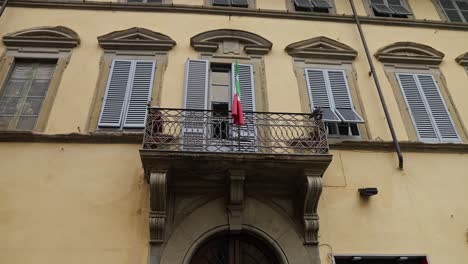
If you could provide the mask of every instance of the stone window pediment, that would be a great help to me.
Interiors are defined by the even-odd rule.
[[[468,65],[468,52],[465,53],[461,55],[456,58],[456,62],[463,66],[467,67]]]
[[[3,37],[3,41],[5,45],[10,46],[44,47],[48,47],[71,48],[75,47],[80,44],[80,39],[77,33],[70,29],[66,27],[60,26],[54,27],[40,27],[27,29],[8,34]]]
[[[98,41],[100,46],[105,49],[109,49],[140,50],[152,50],[167,51],[173,48],[177,44],[173,39],[166,35],[159,33],[143,28],[134,27],[125,30],[115,31],[105,35],[98,37]]]
[[[241,30],[221,29],[201,33],[191,38],[191,46],[196,50],[200,52],[220,52],[224,54],[232,54],[239,55],[242,53],[249,55],[263,55],[269,52],[272,47],[272,43],[266,39],[256,34]]]
[[[354,60],[357,55],[357,51],[347,45],[332,39],[322,36],[293,43],[287,46],[285,50],[288,54],[294,57],[306,58],[321,59],[353,60]]]
[[[393,44],[386,46],[378,50],[375,55],[378,60],[384,62],[399,63],[416,64],[437,65],[441,63],[445,55],[441,52],[433,48],[423,44],[411,42],[398,42]]]

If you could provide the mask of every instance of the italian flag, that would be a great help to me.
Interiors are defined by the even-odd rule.
[[[245,125],[245,123],[242,109],[242,105],[240,99],[240,92],[239,71],[239,65],[237,60],[236,59],[235,66],[235,92],[233,96],[232,109],[232,113],[233,123],[236,125]]]

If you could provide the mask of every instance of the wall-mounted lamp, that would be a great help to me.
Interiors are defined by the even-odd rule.
[[[374,187],[368,187],[366,188],[362,188],[358,189],[359,193],[361,197],[368,197],[373,196],[377,194],[378,194],[378,189]]]

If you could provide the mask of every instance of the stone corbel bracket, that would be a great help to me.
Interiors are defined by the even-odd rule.
[[[229,227],[230,231],[240,231],[242,228],[242,216],[244,204],[244,188],[245,172],[242,170],[229,170],[229,203],[227,207],[228,213]]]
[[[159,171],[157,172],[151,172],[149,176],[150,192],[150,214],[149,218],[150,236],[150,243],[163,243],[166,223],[167,203],[167,181],[166,177],[167,173],[166,171]]]
[[[304,238],[304,243],[312,245],[318,245],[319,218],[317,211],[318,204],[322,191],[322,173],[318,171],[310,171],[308,170],[304,172],[305,184],[303,212]]]

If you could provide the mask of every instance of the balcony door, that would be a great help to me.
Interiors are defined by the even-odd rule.
[[[235,85],[235,71],[234,64],[228,63],[213,63],[203,60],[188,60],[186,70],[185,93],[184,105],[185,111],[185,123],[183,129],[183,142],[184,150],[193,151],[224,152],[236,151],[247,152],[251,152],[255,151],[256,134],[254,110],[255,112],[255,106],[253,65],[239,64],[239,80],[241,88],[241,92],[240,96],[243,107],[246,125],[238,127],[233,125],[230,112],[232,99]]]
[[[249,235],[241,234],[236,235],[228,234],[223,234],[225,235],[215,237],[204,243],[197,251],[191,259],[190,264],[278,264],[280,263],[272,250],[262,241]]]

